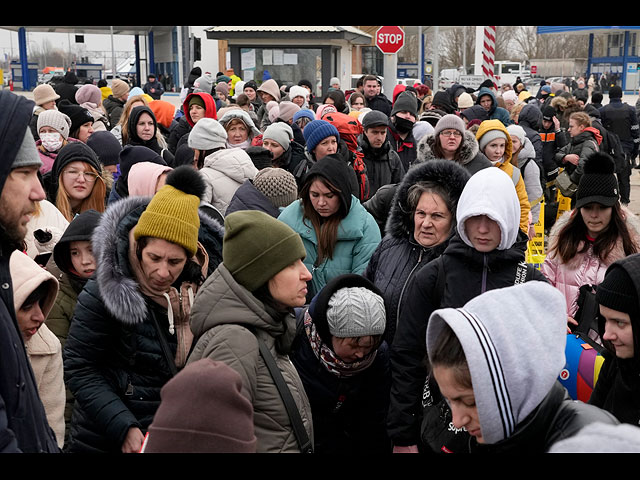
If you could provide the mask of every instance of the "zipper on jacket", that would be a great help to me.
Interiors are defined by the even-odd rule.
[[[132,396],[133,394],[133,387],[129,377],[127,379],[127,385],[125,393],[125,396]]]
[[[486,290],[486,285],[488,266],[488,258],[486,252],[483,257],[483,271],[482,276],[481,293],[484,293]]]

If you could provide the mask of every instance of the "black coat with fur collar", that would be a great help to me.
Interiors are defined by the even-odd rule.
[[[411,186],[420,181],[432,181],[444,186],[457,201],[469,177],[468,172],[454,162],[445,160],[433,160],[421,163],[410,169],[396,189],[386,226],[386,234],[372,256],[364,275],[382,291],[387,311],[387,326],[384,338],[388,344],[392,343],[408,282],[424,265],[441,254],[448,244],[449,238],[445,242],[430,248],[423,247],[416,242],[413,236],[414,225],[412,208],[408,204],[408,193]],[[454,219],[452,225],[456,225]]]
[[[481,151],[473,133],[467,130],[464,133],[461,147],[456,162],[462,165],[468,170],[471,175],[483,168],[490,167],[491,163]],[[424,135],[417,144],[417,162],[423,162],[428,160],[432,160],[437,158],[433,150],[435,139],[435,135]]]
[[[64,351],[65,380],[75,399],[67,449],[72,452],[119,452],[129,428],[138,427],[144,432],[151,422],[160,401],[160,389],[171,377],[171,369],[157,336],[160,332],[165,336],[173,358],[177,343],[176,335],[170,333],[167,311],[141,293],[128,261],[129,233],[147,207],[150,197],[129,197],[116,203],[104,213],[92,239],[98,269],[79,295]],[[209,255],[209,273],[220,263],[223,227],[202,213],[199,240]]]

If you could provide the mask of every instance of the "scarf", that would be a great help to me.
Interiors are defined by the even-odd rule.
[[[345,362],[338,357],[332,349],[328,347],[318,334],[312,319],[307,309],[304,315],[304,327],[312,349],[314,353],[324,367],[331,373],[339,377],[351,377],[361,372],[370,366],[376,357],[377,349],[374,350],[360,361],[349,363]]]
[[[189,319],[197,288],[195,284],[188,282],[183,282],[179,292],[175,287],[171,287],[166,291],[161,291],[153,288],[148,282],[136,253],[137,243],[133,236],[133,228],[129,234],[129,246],[128,258],[141,293],[159,305],[167,310],[167,315],[169,323],[169,334],[176,335],[177,343],[176,354],[174,360],[178,370],[185,365],[194,337],[190,327]],[[204,264],[200,261],[206,270],[208,259],[203,249],[199,249],[204,255]]]

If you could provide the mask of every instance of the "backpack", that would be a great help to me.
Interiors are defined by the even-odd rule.
[[[603,127],[600,133],[602,134],[603,140],[600,147],[601,151],[611,156],[615,162],[616,168],[616,173],[626,173],[630,165],[627,159],[627,157],[619,137],[616,133]]]
[[[362,124],[355,117],[339,112],[331,112],[323,115],[322,119],[327,121],[334,125],[340,134],[340,140],[344,141],[351,153],[351,166],[355,172],[357,177],[359,188],[359,197],[361,201],[369,200],[370,192],[366,166],[364,162],[364,155],[359,147],[357,139],[363,132]]]

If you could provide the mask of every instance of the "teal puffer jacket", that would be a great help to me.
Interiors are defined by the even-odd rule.
[[[308,293],[308,298],[312,298],[328,282],[338,275],[350,273],[363,274],[371,256],[381,240],[380,230],[373,216],[365,209],[357,198],[352,195],[350,210],[339,226],[333,258],[324,260],[320,265],[316,265],[318,254],[318,243],[315,231],[310,221],[304,218],[301,200],[296,201],[283,210],[278,218],[289,226],[301,236],[307,253],[304,263],[312,274],[311,287]]]

